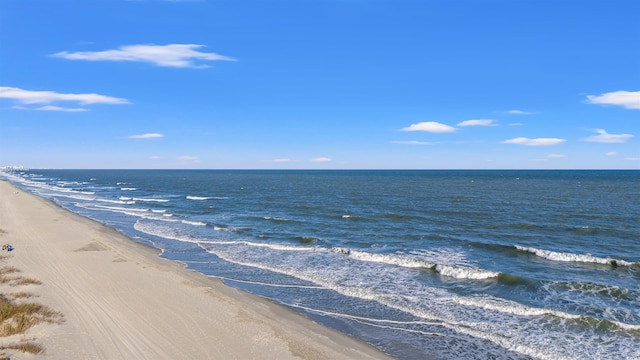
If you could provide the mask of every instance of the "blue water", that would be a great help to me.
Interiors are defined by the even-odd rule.
[[[184,263],[187,268],[223,279],[226,284],[266,297],[369,343],[397,358],[481,359],[640,359],[640,171],[245,171],[51,170],[5,171],[0,176],[33,193],[55,201],[63,207],[113,227],[135,240],[164,250],[161,256]]]

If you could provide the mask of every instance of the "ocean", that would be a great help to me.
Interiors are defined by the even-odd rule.
[[[640,359],[640,171],[546,171],[458,170],[401,171],[147,170],[3,170],[0,176],[28,191],[53,201],[62,207],[112,227],[134,240],[163,250],[160,256],[183,263],[186,268],[223,280],[228,285],[275,301],[330,327],[367,342],[398,359]]]

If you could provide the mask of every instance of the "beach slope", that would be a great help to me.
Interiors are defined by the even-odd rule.
[[[0,181],[0,243],[13,245],[14,251],[3,251],[2,267],[10,266],[19,269],[22,277],[40,280],[41,284],[26,285],[26,291],[34,295],[29,301],[41,303],[62,314],[64,321],[60,323],[42,323],[28,330],[24,336],[44,346],[45,353],[33,356],[7,350],[11,358],[87,359],[385,359],[385,355],[368,345],[321,325],[280,305],[226,286],[218,280],[184,269],[182,265],[159,257],[158,250],[136,243],[114,230],[63,209],[49,201],[27,193],[4,181]]]

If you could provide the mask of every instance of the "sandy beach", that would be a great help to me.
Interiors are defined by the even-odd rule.
[[[280,305],[226,286],[217,280],[185,269],[181,264],[160,258],[157,250],[134,242],[116,231],[63,209],[49,201],[24,192],[5,181],[0,181],[0,243],[13,245],[13,251],[2,250],[0,267],[11,267],[19,270],[20,277],[37,280],[40,284],[13,285],[3,284],[0,288],[3,295],[18,291],[31,294],[27,301],[42,304],[62,315],[61,321],[39,323],[22,334],[0,338],[1,346],[24,339],[29,339],[43,346],[44,353],[32,355],[9,349],[3,353],[12,359],[381,359],[388,358],[373,347],[317,323]]]

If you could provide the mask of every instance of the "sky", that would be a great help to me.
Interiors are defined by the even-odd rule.
[[[31,168],[250,169],[640,169],[640,0],[271,0],[0,0],[0,166],[20,165]]]

